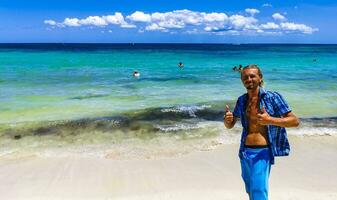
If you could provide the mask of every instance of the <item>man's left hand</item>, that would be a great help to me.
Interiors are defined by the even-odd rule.
[[[272,118],[266,111],[264,107],[262,107],[261,112],[257,114],[257,123],[260,125],[267,125],[271,124]]]

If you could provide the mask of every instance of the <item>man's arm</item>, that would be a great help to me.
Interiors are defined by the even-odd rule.
[[[258,117],[258,123],[261,125],[271,125],[283,127],[297,127],[300,123],[299,119],[291,112],[285,113],[287,114],[282,115],[282,118],[271,117],[266,111],[265,108],[262,108],[262,112],[257,115]]]
[[[229,106],[227,105],[226,104],[226,109],[224,119],[224,126],[229,129],[233,128],[237,120],[237,118],[233,116],[233,114],[230,110]]]
[[[272,125],[284,127],[295,127],[299,126],[300,122],[298,118],[291,112],[285,114],[281,117],[283,118],[273,118],[272,121]]]

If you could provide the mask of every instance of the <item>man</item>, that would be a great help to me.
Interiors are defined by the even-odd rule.
[[[283,127],[295,127],[299,125],[299,120],[293,113],[286,102],[279,93],[275,92],[266,91],[262,88],[263,80],[263,76],[261,71],[257,65],[248,65],[241,70],[241,80],[244,86],[247,90],[247,93],[239,97],[233,113],[230,110],[229,106],[226,104],[226,111],[224,119],[224,124],[226,128],[232,128],[235,124],[238,118],[240,118],[243,128],[239,153],[242,175],[245,185],[246,190],[251,200],[261,200],[268,199],[268,181],[271,164],[274,164],[274,156],[288,156],[290,149],[285,128]]]

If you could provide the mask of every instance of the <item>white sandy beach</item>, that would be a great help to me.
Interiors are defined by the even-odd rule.
[[[129,199],[134,200],[142,199],[146,200],[153,199],[205,199],[209,200],[226,199],[247,199],[241,179],[239,161],[237,155],[238,145],[220,145],[217,149],[208,151],[196,152],[184,155],[167,158],[160,158],[137,160],[121,160],[102,158],[85,158],[81,157],[51,158],[30,157],[17,159],[0,159],[0,192],[2,200],[35,199]],[[301,199],[305,200],[316,199],[322,200],[337,199],[337,138],[333,136],[318,136],[316,137],[291,137],[292,151],[290,157],[277,158],[276,163],[272,168],[270,180],[270,199],[279,200],[289,199],[294,200]]]

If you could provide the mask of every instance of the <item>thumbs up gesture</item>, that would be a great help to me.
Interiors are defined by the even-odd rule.
[[[224,115],[224,120],[226,124],[231,124],[233,121],[233,114],[230,110],[229,106],[227,105],[226,104],[225,117]]]
[[[260,125],[267,125],[271,124],[271,117],[266,111],[264,107],[263,106],[260,112],[260,113],[257,114],[257,123]]]

